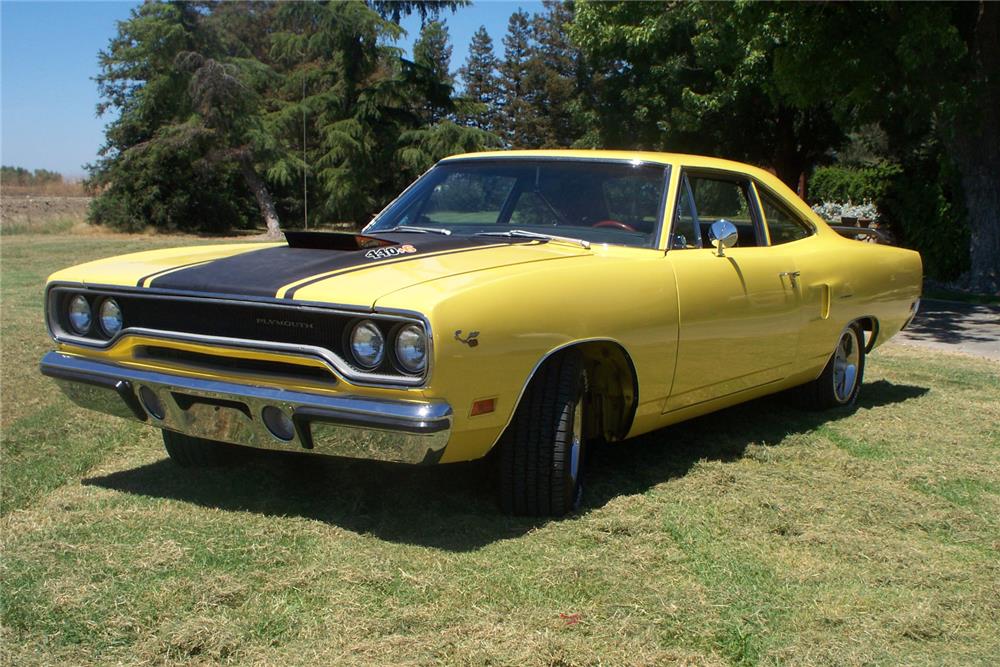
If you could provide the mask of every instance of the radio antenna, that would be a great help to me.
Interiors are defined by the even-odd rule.
[[[303,183],[304,227],[308,230],[308,203],[307,180],[306,142],[306,108],[304,103],[305,99],[306,85],[306,81],[305,74],[303,74],[302,85],[302,101],[303,123],[302,128],[303,132],[302,137],[303,173]]]

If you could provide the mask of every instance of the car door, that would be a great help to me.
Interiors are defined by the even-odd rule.
[[[784,379],[792,367],[796,355],[801,319],[795,261],[790,252],[770,246],[754,190],[746,176],[725,172],[686,172],[682,175],[668,251],[678,290],[679,330],[678,354],[671,394],[664,405],[665,413]],[[721,257],[708,241],[708,230],[713,222],[723,218],[735,224],[739,234],[736,246],[725,250]]]

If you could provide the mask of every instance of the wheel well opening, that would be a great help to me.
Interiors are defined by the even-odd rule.
[[[865,346],[865,352],[870,353],[875,345],[878,337],[879,329],[878,322],[873,316],[866,316],[856,320],[857,324],[861,327]]]
[[[631,427],[638,402],[638,383],[635,368],[629,355],[620,344],[609,341],[594,341],[572,346],[583,355],[588,381],[589,432],[611,442],[624,439]]]

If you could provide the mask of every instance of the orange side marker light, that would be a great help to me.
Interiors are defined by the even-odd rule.
[[[474,401],[472,405],[470,416],[475,416],[494,412],[496,405],[496,398],[489,398],[487,399],[482,399]]]

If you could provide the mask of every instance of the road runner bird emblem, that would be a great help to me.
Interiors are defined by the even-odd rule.
[[[478,339],[479,331],[471,331],[466,338],[461,338],[462,330],[457,330],[454,335],[455,339],[471,347],[476,347],[479,343]]]

